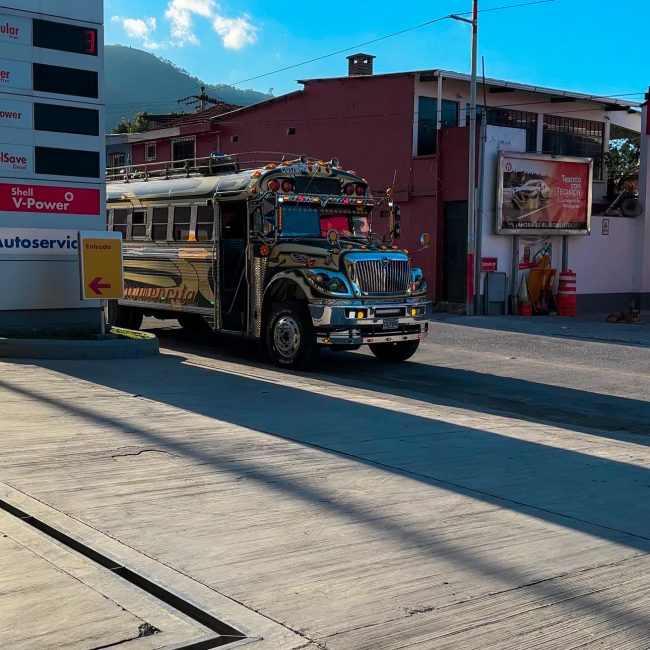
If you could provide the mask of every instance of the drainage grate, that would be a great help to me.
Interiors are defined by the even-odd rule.
[[[211,638],[204,639],[181,646],[176,646],[176,650],[209,650],[240,641],[247,638],[242,632],[218,619],[195,605],[125,566],[118,564],[107,556],[75,539],[2,499],[0,499],[0,508],[10,514],[95,563],[117,575],[136,587],[175,609],[219,636]]]

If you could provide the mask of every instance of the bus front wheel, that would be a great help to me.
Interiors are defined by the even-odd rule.
[[[306,306],[298,302],[290,301],[274,305],[268,319],[265,334],[266,349],[273,363],[280,367],[292,369],[299,369],[304,368],[314,361],[318,351],[314,338],[312,323]]]

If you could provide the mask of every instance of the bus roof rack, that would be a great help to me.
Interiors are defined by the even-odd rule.
[[[261,168],[272,169],[278,166],[287,165],[300,165],[315,164],[337,168],[341,167],[339,161],[335,156],[328,162],[302,154],[289,154],[278,152],[267,152],[263,151],[247,152],[238,155],[226,154],[216,151],[207,156],[199,158],[150,162],[133,165],[123,165],[106,168],[106,181],[126,183],[154,179],[187,178],[191,176],[203,176],[220,175]],[[272,155],[276,160],[266,157],[258,156]],[[240,162],[243,157],[245,162]]]

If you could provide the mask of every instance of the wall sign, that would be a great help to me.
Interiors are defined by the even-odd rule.
[[[481,272],[496,272],[498,268],[498,259],[495,257],[482,257],[481,260]]]
[[[36,185],[30,184],[0,183],[0,211],[31,213],[47,213],[59,215],[71,214],[76,215],[100,215],[100,189]]]

